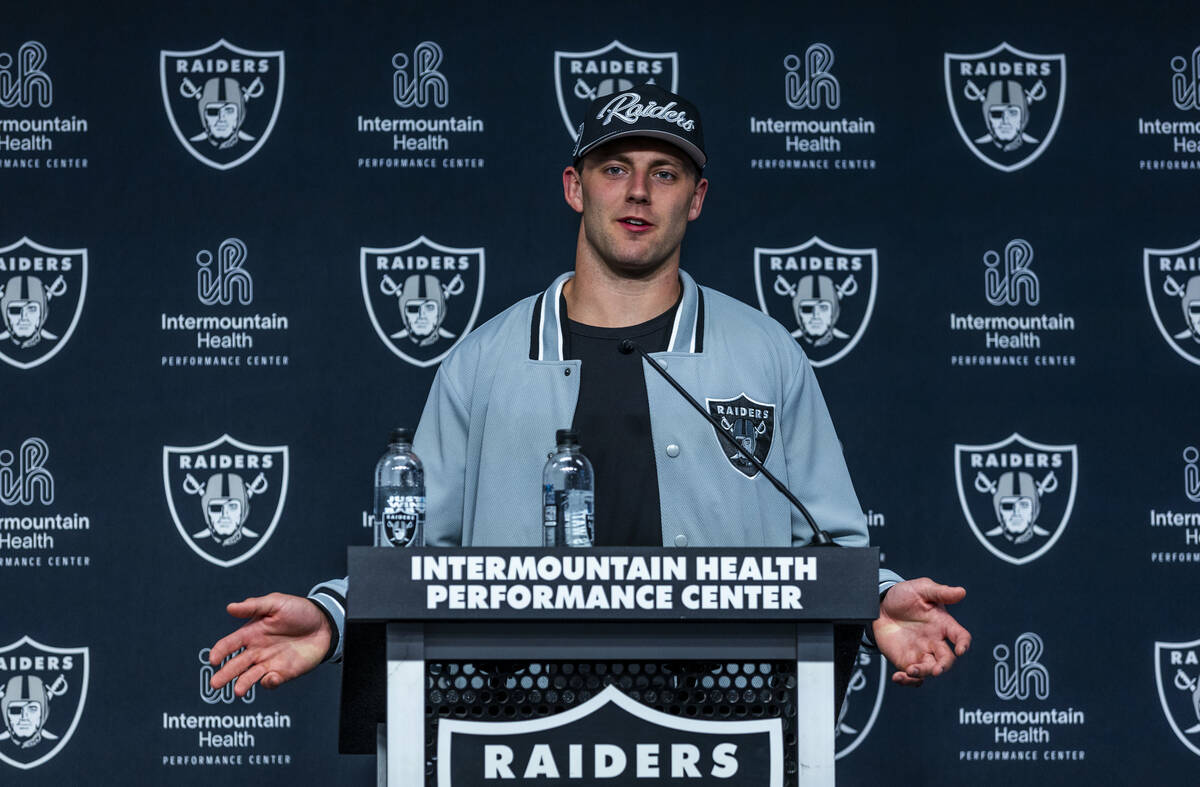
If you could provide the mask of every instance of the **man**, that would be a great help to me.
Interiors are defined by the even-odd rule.
[[[637,356],[616,351],[621,338],[633,338],[713,410],[754,411],[756,439],[764,464],[795,491],[830,535],[843,546],[867,545],[865,519],[855,496],[837,439],[809,363],[785,327],[737,300],[697,285],[678,265],[686,224],[700,216],[708,186],[698,113],[690,103],[652,84],[593,101],[579,135],[574,164],[563,171],[564,198],[581,217],[573,274],[561,275],[544,293],[524,299],[466,337],[438,368],[413,446],[425,465],[428,496],[426,542],[432,546],[539,545],[541,540],[540,481],[545,452],[557,428],[574,425],[596,470],[596,543],[663,546],[802,545],[811,537],[805,521],[758,472],[744,472],[725,450],[725,439],[695,413]],[[258,680],[270,689],[340,654],[346,580],[318,584],[308,600],[277,593],[228,605],[230,614],[252,620],[211,648],[212,664],[245,647],[211,679],[215,689],[235,678],[239,696]],[[970,636],[943,608],[966,593],[925,579],[905,582],[891,572],[881,572],[881,615],[871,628],[879,647],[898,668],[892,680],[910,686],[942,672],[969,648]]]

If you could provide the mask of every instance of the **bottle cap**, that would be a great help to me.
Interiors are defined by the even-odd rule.
[[[558,445],[579,445],[579,437],[578,432],[573,429],[560,429],[556,431],[556,441]]]
[[[394,428],[391,433],[389,440],[389,444],[402,443],[411,444],[413,439],[413,430],[410,428],[402,428]]]

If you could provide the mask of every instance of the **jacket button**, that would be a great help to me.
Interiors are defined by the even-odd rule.
[[[683,547],[687,546],[688,541],[686,536],[682,534],[679,534],[675,537],[674,542],[676,547]]]
[[[678,456],[680,452],[679,446],[675,444],[670,444],[666,446],[665,452],[669,457],[674,458]]]

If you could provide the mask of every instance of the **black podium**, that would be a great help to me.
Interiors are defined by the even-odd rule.
[[[402,549],[351,547],[348,555],[349,587],[339,746],[344,753],[376,753],[380,785],[463,787],[496,785],[608,783],[785,786],[834,785],[835,633],[854,630],[878,616],[878,549],[540,549],[526,548]],[[439,718],[433,757],[426,736],[427,662],[528,662],[535,676],[544,662],[795,662],[795,776],[784,776],[784,730],[780,718],[711,720],[699,714],[680,716],[645,707],[611,684],[571,710],[534,719],[513,720],[484,705],[470,718]]]

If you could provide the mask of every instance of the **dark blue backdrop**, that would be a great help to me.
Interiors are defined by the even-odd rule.
[[[1200,348],[1181,311],[1197,245],[1196,6],[1182,3],[1107,9],[864,4],[443,4],[149,4],[138,10],[62,2],[6,9],[0,41],[0,235],[7,300],[42,303],[12,277],[34,276],[53,293],[32,345],[5,322],[0,457],[0,687],[27,699],[30,675],[53,691],[36,745],[0,740],[4,784],[66,784],[86,770],[105,783],[371,783],[374,762],[336,755],[337,668],[325,668],[281,690],[230,703],[203,693],[199,651],[231,628],[224,602],[277,589],[298,592],[344,571],[344,546],[365,543],[372,467],[391,425],[415,425],[436,364],[452,337],[422,348],[399,333],[398,311],[360,267],[361,249],[403,247],[423,238],[486,263],[476,325],[571,267],[576,218],[561,202],[558,182],[572,144],[556,92],[555,53],[592,53],[617,41],[638,54],[579,56],[577,60],[655,61],[704,112],[711,187],[704,216],[688,230],[683,265],[701,282],[758,306],[756,248],[867,261],[842,296],[840,335],[811,349],[822,386],[887,567],[969,587],[958,614],[975,635],[974,651],[949,674],[919,690],[879,689],[878,661],[866,665],[838,740],[845,783],[888,777],[895,784],[1065,784],[1194,783],[1200,759],[1196,598],[1200,500],[1194,451],[1200,436],[1194,392]],[[197,534],[198,490],[219,470],[176,458],[227,435],[208,455],[273,457],[236,544]],[[986,459],[1032,453],[1040,517],[1017,534],[998,532],[992,492],[1023,469],[986,465]],[[240,79],[246,137],[224,150],[204,139],[194,93],[225,77]],[[1012,81],[1028,107],[1027,140],[1008,152],[988,138],[980,98]],[[160,53],[206,49],[223,39],[253,54],[254,72],[160,71]],[[395,132],[448,150],[394,153],[393,132],[357,130],[374,117],[404,121],[470,118],[465,131]],[[201,251],[253,280],[252,298],[197,286]],[[226,741],[204,738],[187,720],[214,714],[260,725]],[[469,276],[447,303],[446,326],[457,335],[468,325],[478,280]],[[231,318],[273,315],[270,327],[167,328],[171,318]],[[993,330],[1022,349],[988,348],[988,331],[953,328],[963,318],[1032,318]],[[987,291],[988,251],[1011,281],[1036,274],[1039,290]],[[566,60],[567,115],[576,86],[585,93],[623,74],[571,74]],[[766,309],[799,327],[770,275],[761,281]],[[757,132],[751,120],[817,123],[785,134]],[[434,167],[361,166],[361,159],[428,158]],[[789,69],[801,85],[838,84],[814,91],[815,107],[787,89]],[[219,350],[196,347],[201,329],[243,346]],[[994,71],[998,62],[1042,63],[1031,77]],[[448,94],[402,88],[440,73]],[[221,262],[223,240],[242,242],[245,262]],[[1026,269],[1005,250],[1019,239],[1034,253]],[[203,357],[241,358],[242,367],[188,365]],[[968,79],[947,52],[984,65]],[[978,357],[1027,359],[1029,365],[979,365]],[[241,756],[240,764],[203,764],[207,755]],[[234,468],[251,485],[261,470]]]

